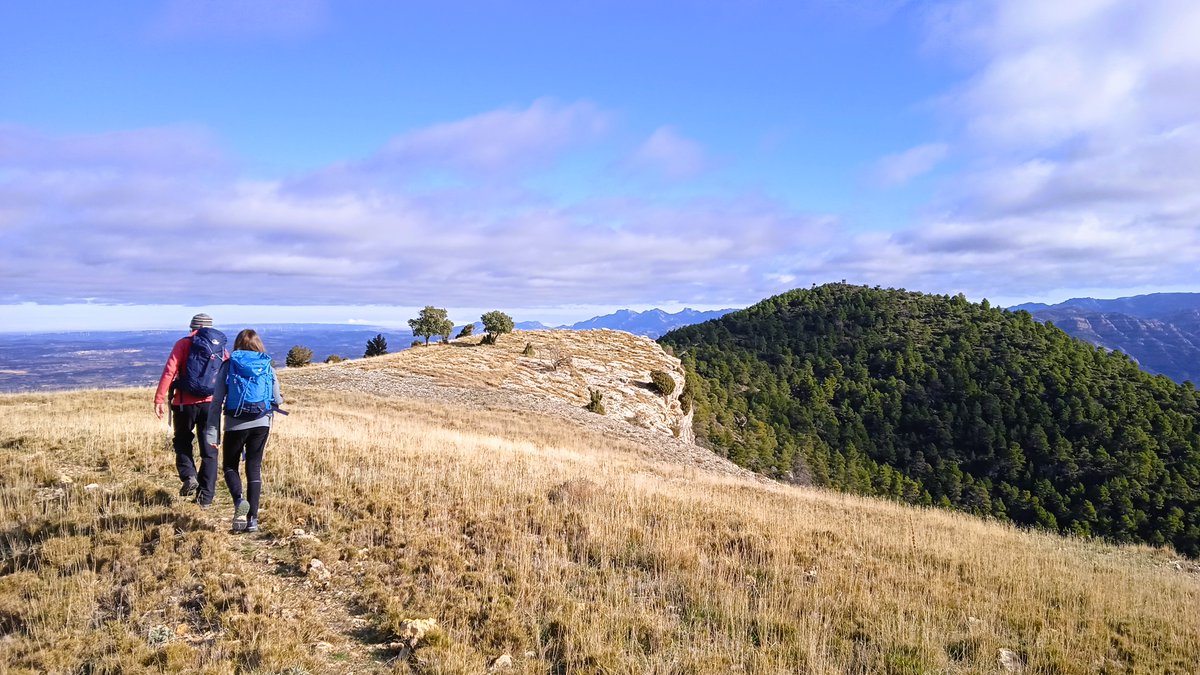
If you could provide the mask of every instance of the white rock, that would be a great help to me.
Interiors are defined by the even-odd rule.
[[[330,578],[332,573],[324,564],[321,560],[313,557],[308,564],[306,573],[308,577],[319,580],[325,580]]]
[[[1001,648],[998,654],[998,665],[1002,671],[1012,673],[1019,673],[1024,672],[1025,666],[1019,655],[1012,650]]]
[[[65,474],[60,474],[58,478],[58,485],[65,486],[72,485],[75,481]]]
[[[427,619],[406,619],[401,622],[398,632],[398,636],[406,640],[408,645],[414,647],[430,632],[437,630],[438,626],[437,621],[432,618]]]
[[[294,536],[301,536],[305,534],[305,531],[301,528],[295,528],[292,532],[293,537]]]
[[[87,485],[86,485],[84,489],[89,492],[97,491],[100,487],[100,484],[92,483]]]
[[[494,659],[489,665],[488,672],[495,672],[512,667],[512,657],[508,654],[502,654]]]

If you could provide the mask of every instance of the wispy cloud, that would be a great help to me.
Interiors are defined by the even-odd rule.
[[[886,156],[877,161],[874,171],[874,179],[884,187],[893,187],[905,184],[917,177],[928,173],[946,158],[949,152],[949,146],[944,143],[931,143],[913,147],[901,153]]]
[[[531,153],[553,153],[595,132],[602,116],[587,106],[554,106],[541,102],[527,109],[498,111],[403,134],[366,160],[348,160],[339,166],[363,166],[388,159],[416,171],[434,165],[466,170],[464,184],[326,180],[326,170],[307,177],[252,181],[239,175],[231,162],[224,171],[196,180],[197,168],[210,166],[217,149],[183,156],[172,166],[130,160],[123,151],[151,142],[186,145],[194,135],[160,130],[123,132],[126,143],[107,145],[86,137],[76,141],[103,149],[83,162],[69,154],[40,157],[16,153],[0,168],[0,203],[25,205],[0,230],[0,302],[60,302],[90,299],[101,302],[297,304],[352,303],[524,306],[654,303],[678,299],[698,303],[739,303],[779,290],[773,272],[806,246],[831,238],[836,224],[828,218],[797,213],[765,198],[734,195],[665,203],[652,196],[586,196],[566,201],[522,189],[519,171],[507,184],[496,179],[510,163],[521,165]],[[9,147],[9,136],[32,139],[35,146],[55,147],[61,139],[12,129],[0,134],[0,147]],[[492,143],[476,154],[477,142]]]
[[[636,169],[651,171],[670,179],[680,179],[693,177],[704,171],[710,164],[702,145],[696,141],[683,136],[671,126],[663,126],[655,130],[630,156],[628,164]]]
[[[610,115],[587,101],[565,104],[544,97],[523,108],[508,108],[491,111],[456,121],[438,124],[393,138],[372,160],[371,164],[389,164],[403,166],[437,166],[480,171],[510,170],[518,167],[535,165],[578,143],[595,140],[609,127]]]
[[[325,0],[166,0],[150,21],[147,32],[153,37],[163,39],[181,39],[230,38],[237,39],[260,38],[293,38],[307,36],[319,30],[325,23],[328,10]]]
[[[899,232],[862,235],[805,262],[800,272],[840,268],[856,280],[938,290],[959,289],[978,295],[1044,295],[1048,289],[1200,285],[1200,196],[1194,186],[1200,183],[1200,89],[1184,84],[1200,78],[1200,4],[1179,1],[1089,0],[1048,3],[1031,0],[1003,1],[942,5],[930,22],[932,45],[978,68],[939,102],[958,130],[950,141],[964,170],[941,184],[938,200],[928,205],[920,219]],[[923,164],[923,146],[896,157],[893,176],[901,179]]]

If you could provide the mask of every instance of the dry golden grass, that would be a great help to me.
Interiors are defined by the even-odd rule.
[[[1195,673],[1200,655],[1200,576],[1167,565],[1168,552],[1077,541],[1017,530],[947,512],[922,510],[815,490],[770,485],[650,459],[640,449],[558,419],[292,387],[291,416],[279,422],[266,453],[262,534],[226,534],[229,499],[222,489],[212,513],[178,502],[169,438],[151,414],[149,391],[0,396],[0,672],[362,672],[483,673],[493,657],[511,653],[515,673],[981,673],[996,672],[999,649],[1012,649],[1033,673]],[[442,628],[409,652],[396,645],[396,635],[408,618],[435,618]],[[303,571],[315,556],[334,572],[329,582],[308,581]],[[296,526],[320,539],[291,537]]]

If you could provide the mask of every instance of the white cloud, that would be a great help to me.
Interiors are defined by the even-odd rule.
[[[683,136],[671,126],[663,126],[655,130],[630,156],[629,163],[634,168],[652,171],[670,179],[680,179],[692,177],[701,173],[708,167],[709,161],[701,144]]]
[[[933,46],[977,67],[974,73],[939,102],[958,130],[949,141],[964,171],[941,184],[937,200],[928,205],[920,219],[902,231],[856,237],[803,262],[797,269],[811,274],[840,267],[853,280],[942,291],[962,290],[971,295],[1043,296],[1049,289],[1158,287],[1200,286],[1200,192],[1200,89],[1190,85],[1200,79],[1200,4],[1173,0],[1149,3],[1132,0],[1001,0],[956,3],[934,15],[931,26]],[[911,165],[897,157],[895,177],[903,177]]]
[[[886,188],[902,185],[932,170],[945,159],[949,151],[949,146],[944,143],[931,143],[913,147],[903,152],[883,157],[876,163],[874,174],[877,181]]]
[[[78,146],[100,148],[85,158],[65,151],[40,157],[13,152],[0,168],[0,203],[19,205],[0,233],[0,302],[73,302],[311,304],[329,303],[525,307],[568,305],[654,304],[672,298],[698,304],[741,304],[779,290],[779,277],[770,275],[799,251],[829,238],[830,220],[796,213],[767,199],[735,196],[659,202],[654,196],[551,198],[522,189],[520,172],[500,171],[506,162],[521,163],[528,152],[553,153],[593,133],[600,118],[590,107],[536,104],[528,109],[486,114],[406,134],[380,152],[418,173],[431,165],[464,167],[464,184],[447,187],[389,181],[329,179],[329,170],[295,179],[247,180],[219,160],[219,151],[184,153],[173,166],[138,157],[144,144],[187,145],[191,132],[124,132],[119,143],[104,144],[80,137]],[[10,147],[10,137],[34,138],[33,145],[52,148],[73,143],[24,130],[0,135],[0,147]],[[473,154],[474,143],[495,133],[511,142]],[[443,157],[423,159],[436,148],[454,156],[449,165]],[[344,161],[342,168],[379,160]]]

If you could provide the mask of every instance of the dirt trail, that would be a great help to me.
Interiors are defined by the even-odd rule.
[[[216,532],[226,533],[230,550],[238,553],[244,564],[240,572],[271,589],[274,602],[280,607],[284,620],[303,615],[320,617],[327,632],[310,646],[327,660],[325,672],[350,674],[389,671],[389,662],[397,654],[399,646],[377,632],[355,607],[353,592],[347,589],[358,582],[332,583],[331,579],[356,579],[354,565],[341,561],[323,561],[332,576],[324,581],[289,563],[288,549],[293,542],[314,536],[296,527],[291,535],[282,539],[264,531],[255,533],[235,532],[231,529],[233,507],[226,496],[219,495],[211,508],[202,511],[189,501],[176,504],[179,510],[195,511],[199,520]]]

